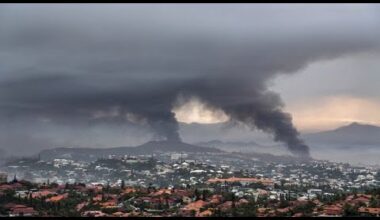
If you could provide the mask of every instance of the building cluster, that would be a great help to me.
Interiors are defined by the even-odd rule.
[[[72,184],[42,183],[38,184],[23,180],[19,180],[15,177],[12,181],[0,183],[0,216],[80,216],[98,217],[165,216],[169,217],[178,216],[196,217],[215,216],[256,216],[260,217],[277,216],[380,216],[380,192],[378,188],[369,189],[361,194],[356,192],[335,194],[331,196],[323,196],[323,189],[309,189],[307,193],[310,197],[304,198],[299,193],[297,197],[290,196],[289,190],[278,189],[270,178],[229,178],[223,179],[215,178],[207,180],[205,187],[173,187],[159,188],[152,186],[147,187],[127,186],[124,182],[119,186],[76,183]]]
[[[1,215],[8,216],[168,216],[343,216],[347,215],[358,216],[380,216],[380,174],[376,168],[351,166],[347,164],[324,161],[312,161],[299,163],[271,162],[234,154],[195,154],[174,152],[151,155],[126,155],[118,156],[112,155],[89,162],[76,161],[65,158],[57,158],[50,161],[26,158],[10,162],[3,167],[4,172],[0,176],[0,199]]]
[[[131,185],[147,186],[151,184],[157,187],[168,187],[172,185],[191,186],[206,184],[207,180],[215,178],[222,178],[239,177],[248,178],[255,177],[272,179],[275,184],[285,187],[314,188],[323,188],[326,194],[337,190],[345,191],[359,189],[365,187],[375,187],[379,185],[379,179],[378,169],[369,167],[354,167],[347,164],[324,161],[313,161],[301,163],[285,163],[261,161],[253,158],[238,156],[231,154],[207,154],[195,155],[172,152],[155,155],[140,155],[136,156],[126,155],[120,156],[110,155],[105,158],[100,158],[91,162],[75,161],[69,159],[57,158],[50,161],[45,161],[37,159],[21,159],[8,163],[2,169],[12,175],[16,175],[26,180],[39,183],[50,181],[60,184],[80,182],[119,185],[122,180]],[[0,180],[4,179],[4,175],[0,174]]]

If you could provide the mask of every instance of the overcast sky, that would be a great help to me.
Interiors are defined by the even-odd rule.
[[[56,4],[52,5],[2,4],[0,8],[0,116],[1,148],[23,149],[26,144],[33,149],[67,145],[80,146],[106,146],[142,142],[148,132],[154,138],[179,139],[177,121],[211,123],[229,120],[272,134],[275,140],[289,145],[298,145],[303,148],[302,140],[298,140],[298,131],[310,131],[328,129],[353,121],[380,124],[380,115],[376,111],[380,105],[379,89],[380,27],[380,9],[379,5],[353,4],[277,4],[222,4],[218,5],[202,4],[162,4],[158,5],[144,4]]]
[[[380,57],[380,53],[360,53],[331,60],[318,62],[311,64],[306,68],[291,76],[280,76],[273,82],[273,89],[280,93],[286,105],[286,109],[292,113],[295,122],[300,129],[312,131],[331,129],[354,122],[358,122],[377,125],[380,125],[380,115],[378,111],[380,104],[380,96],[379,92],[380,84],[380,65],[379,61]]]

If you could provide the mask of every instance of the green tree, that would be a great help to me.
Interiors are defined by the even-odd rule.
[[[349,205],[350,204],[345,203],[345,205],[343,207],[343,216],[358,216],[359,214],[357,208],[357,207]]]
[[[210,195],[210,191],[208,190],[203,190],[202,193],[202,200],[204,200],[205,201],[208,197]]]
[[[196,188],[194,192],[194,194],[196,198],[196,200],[199,200],[201,198],[201,194],[197,188]]]
[[[373,208],[377,208],[380,207],[380,200],[376,198],[374,197],[376,196],[372,196],[369,202],[369,207]]]

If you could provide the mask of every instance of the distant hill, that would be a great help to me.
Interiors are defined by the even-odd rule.
[[[139,146],[133,147],[125,147],[103,148],[57,148],[44,150],[40,152],[41,159],[48,160],[56,158],[63,158],[80,160],[89,161],[102,157],[109,155],[123,155],[128,154],[133,155],[146,154],[150,154],[158,152],[218,152],[223,152],[220,150],[215,148],[198,146],[181,142],[161,141],[151,141],[146,143]]]
[[[246,142],[232,141],[224,141],[216,140],[212,140],[210,141],[200,142],[196,143],[196,145],[208,147],[212,147],[216,148],[221,147],[245,147],[260,146],[259,144],[253,141]]]
[[[252,130],[247,127],[242,125],[236,126],[231,124],[227,122],[222,122],[224,123],[206,124],[192,123],[188,124],[184,123],[179,123],[181,138],[187,142],[193,143],[200,142],[207,142],[211,140],[218,140],[226,142],[226,141],[231,142],[250,142],[252,139],[260,143],[264,143],[272,140],[267,134],[259,130]]]
[[[342,147],[361,146],[376,146],[380,147],[380,127],[366,124],[361,124],[356,122],[333,130],[315,133],[301,135],[307,143],[316,144],[334,145],[338,145]]]
[[[215,148],[198,146],[181,142],[160,141],[151,141],[141,145],[133,148],[136,153],[153,152],[159,152],[157,151],[166,152],[176,151],[179,152],[221,152],[221,151]]]

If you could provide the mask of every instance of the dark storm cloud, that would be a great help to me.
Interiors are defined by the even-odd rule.
[[[283,111],[280,97],[267,89],[267,83],[278,74],[292,73],[317,60],[334,58],[346,54],[379,48],[379,11],[377,6],[357,5],[340,5],[336,6],[310,5],[163,5],[4,5],[0,6],[0,92],[1,118],[47,118],[54,123],[84,123],[94,121],[98,112],[103,113],[95,120],[104,120],[110,123],[119,122],[143,124],[153,130],[158,137],[179,140],[178,125],[171,111],[178,95],[197,96],[211,106],[224,110],[232,119],[273,134],[276,141],[284,142],[295,155],[308,155],[308,147],[298,137],[298,132],[292,124],[291,116]],[[111,108],[118,109],[111,114]]]

